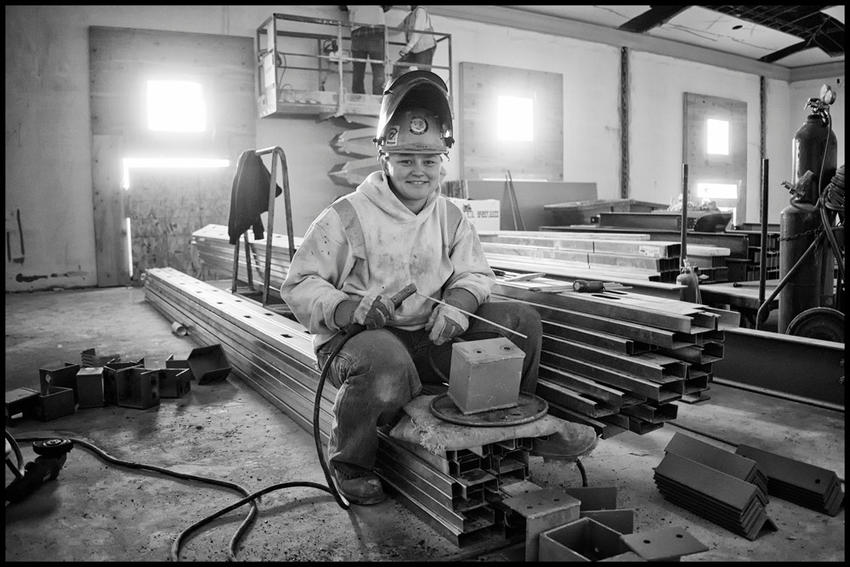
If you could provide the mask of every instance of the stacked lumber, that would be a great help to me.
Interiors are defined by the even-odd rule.
[[[260,303],[215,287],[171,268],[156,268],[145,271],[144,283],[146,299],[170,321],[181,321],[194,339],[204,345],[221,344],[235,374],[306,430],[313,432],[313,405],[320,375],[309,334],[300,324],[263,307]],[[473,448],[432,453],[420,446],[379,433],[379,447],[376,471],[402,501],[440,533],[460,547],[488,537],[505,540],[504,514],[497,513],[497,507],[514,484],[527,481],[529,474],[528,460],[533,441],[529,438],[510,439]],[[332,415],[330,410],[338,390],[326,382],[318,422],[323,441],[327,443]]]
[[[508,269],[522,269],[519,262],[533,262],[539,265],[538,271],[550,271],[558,265],[564,268],[576,268],[591,271],[595,276],[573,275],[579,277],[618,279],[626,277],[673,284],[680,272],[681,260],[681,241],[650,240],[648,235],[635,236],[602,232],[564,234],[548,231],[501,231],[495,234],[480,235],[484,252],[493,267]],[[700,272],[707,277],[702,283],[726,281],[725,258],[731,254],[729,249],[716,246],[688,245],[687,255],[689,263],[701,267]]]
[[[544,277],[516,280],[516,274],[507,273],[497,278],[493,299],[523,302],[535,308],[541,316],[544,333],[537,393],[549,402],[553,415],[592,425],[604,438],[628,429],[640,435],[656,429],[677,416],[675,401],[693,402],[708,399],[713,364],[723,358],[724,329],[739,327],[740,313],[676,300],[642,295],[614,289],[596,293],[577,293],[563,281]]]

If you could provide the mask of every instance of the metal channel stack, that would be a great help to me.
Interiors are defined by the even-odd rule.
[[[170,321],[181,321],[195,340],[205,345],[220,344],[238,377],[256,390],[305,429],[312,432],[313,403],[320,375],[312,349],[310,336],[300,324],[263,307],[257,302],[215,287],[171,268],[155,268],[146,271],[144,280],[146,299]],[[439,532],[459,546],[489,538],[505,538],[504,517],[497,506],[507,493],[503,489],[516,483],[526,481],[529,475],[528,459],[532,439],[513,439],[468,450],[447,451],[435,455],[421,447],[380,434],[377,472],[415,512]],[[330,384],[325,385],[319,423],[323,441],[327,441],[336,389]]]
[[[482,234],[480,238],[485,253],[491,266],[510,270],[527,269],[542,271],[561,269],[583,269],[593,272],[593,279],[609,279],[628,278],[667,283],[675,282],[680,270],[681,243],[676,241],[649,240],[649,235],[634,235],[618,233],[561,233],[541,231],[502,231],[496,234]],[[704,283],[727,281],[725,260],[730,254],[730,249],[726,248],[693,244],[688,247],[688,259],[691,265],[699,265],[701,274],[706,276]]]
[[[677,416],[676,400],[693,402],[708,398],[713,363],[722,359],[725,328],[738,328],[740,315],[736,312],[675,300],[635,294],[619,290],[585,293],[564,290],[566,282],[543,277],[522,281],[511,281],[510,274],[497,278],[493,299],[526,302],[541,314],[544,333],[538,387],[538,393],[547,400],[554,415],[591,425],[605,438],[627,429],[640,434],[656,429]]]

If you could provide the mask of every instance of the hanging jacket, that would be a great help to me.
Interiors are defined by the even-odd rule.
[[[231,190],[231,201],[228,224],[229,244],[236,244],[241,236],[249,227],[253,228],[254,240],[260,240],[264,238],[264,229],[260,213],[268,211],[271,176],[269,171],[264,165],[260,156],[253,150],[246,150],[240,155]],[[282,188],[276,184],[275,197],[279,196],[282,192]]]
[[[471,293],[481,305],[488,300],[494,281],[494,275],[487,262],[475,230],[468,218],[438,191],[434,191],[419,214],[414,214],[393,194],[383,172],[372,172],[354,192],[339,198],[316,218],[308,229],[292,261],[280,291],[282,297],[300,323],[313,335],[313,345],[316,350],[340,330],[334,321],[334,312],[341,301],[360,298],[368,294],[391,296],[413,282],[419,293],[442,300],[447,289],[461,288]],[[423,329],[435,304],[417,295],[407,298],[396,311],[390,325],[406,330]]]

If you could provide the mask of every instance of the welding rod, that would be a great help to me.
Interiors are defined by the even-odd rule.
[[[415,291],[413,293],[436,303],[452,307],[469,317],[477,319],[501,329],[517,335],[527,340],[527,336],[512,329],[500,325],[496,323],[468,312],[455,306],[450,305],[442,301]]]

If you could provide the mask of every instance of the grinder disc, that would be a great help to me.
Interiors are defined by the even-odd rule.
[[[435,397],[431,402],[430,407],[433,414],[444,421],[462,425],[492,427],[518,425],[534,421],[546,415],[548,411],[548,403],[543,399],[535,395],[520,393],[518,397],[518,405],[510,408],[496,409],[473,414],[463,414],[448,395],[444,393]]]

